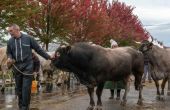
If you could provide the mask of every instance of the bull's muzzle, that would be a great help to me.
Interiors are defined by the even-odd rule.
[[[58,59],[59,56],[60,58],[60,53],[58,52],[56,52],[54,56],[54,59]]]

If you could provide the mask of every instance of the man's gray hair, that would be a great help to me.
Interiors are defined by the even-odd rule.
[[[20,27],[16,24],[10,24],[9,27],[13,27],[15,29],[20,30]]]

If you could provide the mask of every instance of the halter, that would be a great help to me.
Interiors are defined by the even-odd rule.
[[[17,65],[12,64],[16,70],[20,73],[24,75],[31,76],[35,75],[33,74],[25,73],[20,70],[15,66]]]

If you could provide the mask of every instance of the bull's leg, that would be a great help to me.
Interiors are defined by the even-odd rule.
[[[102,110],[102,104],[101,97],[104,85],[104,83],[99,83],[101,84],[98,84],[96,91],[97,98],[98,98],[97,102],[97,106],[95,110]]]
[[[95,105],[94,98],[94,87],[87,87],[89,96],[90,96],[90,104],[88,108],[86,109],[89,110],[93,110]]]
[[[14,78],[13,74],[10,70],[8,74],[10,74],[11,86],[12,87],[13,86]]]
[[[143,101],[142,94],[143,87],[141,83],[139,86],[139,96],[137,104],[139,105],[143,105]]]
[[[168,88],[167,95],[170,96],[170,77],[169,75],[168,82]]]
[[[65,86],[64,82],[62,82],[61,87],[62,91],[62,95],[65,95],[65,91],[64,88],[65,90]]]
[[[2,84],[1,93],[4,93],[5,91],[5,84],[6,86],[5,82],[6,84],[5,79],[5,74],[6,73],[2,72]]]
[[[135,90],[139,91],[139,95],[137,104],[140,105],[144,104],[143,103],[142,92],[143,87],[142,82],[143,69],[139,69],[138,71],[134,71],[134,73],[133,73],[135,77],[135,83],[134,81],[135,89]],[[135,73],[136,73],[136,74],[135,75]]]
[[[125,90],[121,103],[121,105],[125,106],[127,101],[127,93],[129,92],[130,88],[130,82],[128,80],[128,79],[124,81],[125,86]]]
[[[40,79],[40,74],[38,73],[36,77],[37,82],[38,81],[37,90],[39,93],[41,84]]]
[[[39,78],[39,82],[41,85],[42,81],[43,83],[44,77],[43,75],[45,75],[45,71],[44,74],[43,73],[42,66],[40,64],[40,68],[38,72]]]
[[[165,78],[164,80],[163,78],[163,81],[161,85],[162,90],[161,93],[160,99],[163,100],[165,99],[164,95],[164,91],[165,85],[168,79],[169,78]]]
[[[154,80],[157,90],[157,97],[156,97],[159,101],[160,99],[160,95],[159,84],[158,80]]]
[[[121,89],[117,89],[117,96],[116,100],[120,100],[120,97]]]

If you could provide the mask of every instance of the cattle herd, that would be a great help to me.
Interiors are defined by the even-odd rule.
[[[125,86],[125,90],[124,94],[122,98],[121,105],[126,105],[127,98],[127,94],[129,90],[130,86],[129,78],[132,74],[134,77],[134,84],[135,90],[139,91],[137,104],[141,105],[143,100],[142,95],[142,77],[144,70],[144,56],[146,55],[148,56],[152,79],[154,80],[157,90],[157,98],[164,101],[164,90],[166,82],[168,81],[168,88],[167,94],[170,95],[170,66],[169,68],[170,62],[170,48],[161,48],[155,45],[151,42],[147,41],[148,42],[140,43],[140,48],[136,49],[132,47],[120,47],[112,49],[108,48],[105,48],[101,46],[82,42],[71,45],[63,45],[57,48],[58,49],[54,52],[47,53],[55,56],[52,62],[44,59],[40,56],[38,56],[40,61],[41,67],[39,72],[41,81],[44,80],[44,76],[45,72],[53,72],[57,69],[64,71],[71,72],[79,79],[80,83],[86,86],[88,93],[90,97],[90,102],[87,110],[92,110],[95,108],[98,110],[102,110],[102,104],[101,97],[103,88],[106,81],[118,81],[122,80]],[[0,50],[0,69],[3,77],[9,69],[6,62],[7,59],[6,54],[6,47],[2,47]],[[61,71],[59,75],[63,78],[57,81],[56,80],[57,84],[62,83],[68,79],[68,74],[61,75]],[[94,94],[94,88],[97,87],[96,91],[97,99],[97,104],[95,107]],[[1,90],[5,89],[5,80],[4,78]],[[159,87],[159,80],[163,80],[161,86],[161,93]]]

